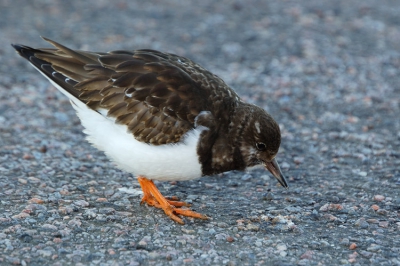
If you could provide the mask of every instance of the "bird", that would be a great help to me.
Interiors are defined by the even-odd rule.
[[[149,49],[127,50],[119,50],[107,52],[94,52],[71,49],[50,39],[43,37],[53,48],[34,48],[19,44],[11,44],[18,54],[24,58],[43,75],[62,93],[68,97],[82,124],[88,141],[95,147],[102,151],[119,168],[136,176],[143,192],[143,196],[141,202],[163,210],[171,219],[180,224],[185,224],[182,218],[189,217],[206,220],[208,216],[189,209],[190,205],[176,197],[165,198],[155,185],[154,181],[185,181],[234,170],[243,171],[250,167],[261,165],[272,174],[283,187],[287,189],[288,185],[276,159],[281,142],[281,135],[278,123],[262,108],[246,102],[219,77],[187,58],[173,54]]]

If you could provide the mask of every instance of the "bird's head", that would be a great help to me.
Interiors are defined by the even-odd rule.
[[[246,117],[246,121],[243,121],[244,126],[241,138],[240,149],[247,167],[249,167],[262,164],[265,168],[269,170],[272,174],[279,182],[284,187],[288,187],[287,183],[275,158],[278,152],[281,140],[281,135],[279,126],[273,118],[263,109],[253,105],[251,105],[247,110],[248,113]]]

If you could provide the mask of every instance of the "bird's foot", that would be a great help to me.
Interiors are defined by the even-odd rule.
[[[146,203],[151,206],[158,208],[163,209],[166,214],[173,220],[178,223],[184,224],[183,220],[177,215],[179,215],[191,217],[201,219],[208,219],[208,217],[199,213],[193,211],[185,208],[183,209],[179,207],[187,207],[191,205],[184,202],[178,201],[178,197],[171,197],[170,199],[166,199],[159,191],[152,180],[139,176],[138,179],[140,185],[143,191],[144,195],[140,203]]]

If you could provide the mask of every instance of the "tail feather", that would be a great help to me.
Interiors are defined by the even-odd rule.
[[[66,55],[71,58],[73,58],[84,64],[98,64],[98,56],[95,54],[93,54],[81,52],[77,50],[73,50],[56,42],[44,37],[42,37],[43,39],[51,44],[55,47],[59,49],[57,55],[59,55],[60,51]]]
[[[26,59],[42,74],[48,79],[64,94],[69,98],[75,102],[78,100],[84,103],[87,103],[78,98],[81,92],[75,89],[74,87],[78,82],[58,71],[52,65],[52,64],[40,58],[48,56],[52,56],[52,52],[56,50],[48,49],[44,50],[31,48],[31,47],[19,44],[11,44],[18,53],[20,55]]]

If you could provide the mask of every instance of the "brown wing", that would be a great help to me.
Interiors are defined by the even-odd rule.
[[[72,50],[53,41],[45,39],[58,49],[33,49],[29,47],[18,45],[14,45],[18,52],[26,58],[42,72],[72,95],[95,110],[107,109],[107,116],[115,118],[117,123],[126,125],[135,138],[141,141],[158,145],[178,142],[185,133],[194,127],[195,117],[202,111],[210,111],[216,119],[220,115],[221,107],[229,106],[228,102],[238,101],[239,97],[219,78],[188,59],[174,55],[151,50],[121,51],[115,51],[107,53],[97,53]]]

